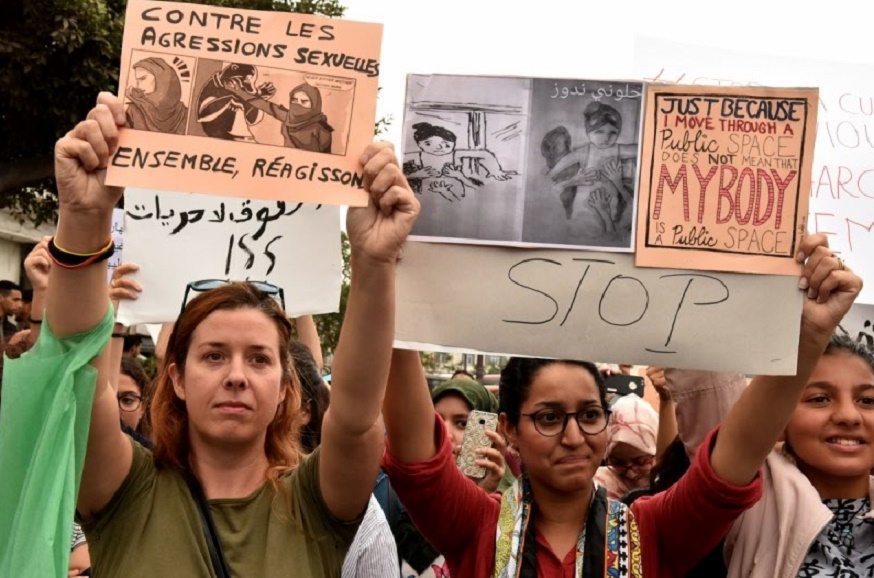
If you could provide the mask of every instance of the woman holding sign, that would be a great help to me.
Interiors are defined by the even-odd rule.
[[[445,555],[451,576],[540,577],[654,576],[681,577],[718,544],[737,517],[756,503],[762,493],[761,467],[784,428],[834,330],[859,293],[862,281],[830,253],[824,235],[805,238],[798,258],[804,262],[801,285],[810,291],[803,308],[797,376],[755,378],[719,428],[713,431],[701,445],[688,472],[675,486],[660,495],[638,499],[630,508],[611,499],[592,481],[606,451],[609,416],[602,379],[595,365],[585,362],[513,357],[502,372],[500,387],[501,422],[511,445],[518,449],[526,473],[499,501],[488,496],[453,467],[451,445],[443,425],[435,417],[417,353],[395,350],[384,409],[390,447],[384,466],[399,497],[424,536]]]
[[[88,117],[56,144],[56,169],[60,206],[59,225],[50,250],[57,267],[52,267],[41,348],[54,356],[32,355],[10,374],[13,383],[51,395],[60,384],[83,394],[91,405],[87,450],[76,509],[88,537],[95,576],[153,577],[158,576],[338,576],[344,556],[368,503],[384,448],[384,432],[379,413],[389,369],[394,323],[394,272],[398,253],[416,218],[419,208],[389,145],[370,145],[363,154],[364,187],[372,197],[369,207],[349,209],[347,227],[352,249],[353,278],[347,313],[334,364],[331,407],[324,417],[321,448],[303,458],[297,440],[301,395],[288,350],[291,327],[284,312],[273,298],[249,283],[233,283],[201,294],[188,304],[175,325],[157,384],[152,419],[156,442],[154,455],[120,432],[118,404],[109,383],[106,347],[113,322],[107,294],[105,265],[112,210],[122,190],[104,186],[104,171],[125,118],[121,101],[103,92]],[[48,376],[61,376],[61,380],[24,381],[40,363]]]

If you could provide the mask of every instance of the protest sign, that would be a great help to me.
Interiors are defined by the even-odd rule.
[[[114,269],[122,263],[124,220],[124,210],[119,208],[113,209],[112,224],[112,237],[115,248],[114,252],[109,260],[108,271],[108,281],[111,279]]]
[[[336,311],[339,305],[342,269],[339,207],[315,205],[293,202],[226,199],[205,195],[134,189],[125,191],[125,262],[137,264],[141,269],[131,276],[142,285],[143,290],[138,300],[120,302],[119,321],[126,325],[175,321],[182,307],[188,283],[201,280],[265,281],[283,289],[286,309],[290,317]],[[198,292],[189,291],[188,299],[195,297]]]
[[[855,304],[841,322],[839,330],[849,335],[855,340],[865,344],[870,348],[874,350],[874,305],[859,304]]]
[[[184,3],[132,0],[127,6],[119,84],[126,111],[126,127],[120,131],[119,145],[108,166],[107,183],[112,185],[188,191],[249,198],[288,200],[361,206],[367,204],[358,158],[373,137],[382,26],[282,12],[251,11]]]
[[[874,155],[874,82],[874,66],[854,63],[831,62],[747,53],[640,37],[635,44],[635,68],[638,75],[647,80],[666,83],[747,86],[819,86],[818,127],[810,192],[808,228],[810,232],[827,234],[831,246],[865,282],[857,303],[874,304]]]
[[[422,212],[411,234],[422,241],[519,246],[549,246],[632,252],[642,98],[642,83],[594,80],[434,75],[410,75],[407,80],[406,108],[404,119],[403,170],[422,204]]]
[[[794,258],[806,229],[807,203],[813,153],[817,99],[817,89],[776,89],[745,87],[674,86],[651,84],[646,87],[646,108],[642,140],[641,196],[638,211],[637,266],[644,266],[797,275],[802,268]]]
[[[417,345],[423,349],[461,348],[477,351],[721,371],[740,371],[755,374],[795,374],[802,300],[795,277],[634,267],[631,254],[535,249],[523,249],[408,242],[398,268],[396,342]],[[447,271],[457,270],[459,262],[476,275],[447,275]]]

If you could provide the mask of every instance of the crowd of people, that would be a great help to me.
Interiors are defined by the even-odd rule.
[[[805,237],[798,255],[804,299],[795,376],[755,376],[654,367],[643,370],[659,401],[657,410],[635,393],[614,397],[605,386],[606,369],[585,361],[513,357],[504,365],[496,395],[464,372],[431,390],[418,352],[393,348],[396,265],[420,207],[390,144],[370,144],[360,158],[370,205],[347,211],[352,273],[348,305],[328,387],[322,377],[322,352],[312,318],[289,319],[269,288],[245,282],[221,283],[190,298],[175,323],[165,325],[156,344],[154,377],[143,370],[137,344],[114,319],[119,300],[137,299],[143,289],[131,276],[137,265],[125,263],[106,283],[112,210],[123,192],[104,183],[105,168],[126,118],[118,97],[102,92],[93,111],[57,144],[55,163],[60,205],[56,235],[41,240],[24,262],[33,295],[6,281],[0,282],[1,338],[6,352],[0,417],[0,512],[15,514],[0,521],[0,574],[35,576],[146,576],[261,577],[295,576],[484,578],[657,577],[856,577],[874,573],[874,515],[871,504],[874,457],[874,351],[834,332],[861,289],[862,281],[835,256],[823,234]],[[491,445],[475,450],[480,475],[465,474],[459,460],[472,411],[499,415],[496,431],[485,432]],[[49,544],[40,559],[28,558],[38,544]]]

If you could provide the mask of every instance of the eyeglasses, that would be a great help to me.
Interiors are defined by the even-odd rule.
[[[522,416],[531,418],[537,432],[546,437],[555,437],[563,434],[571,418],[573,418],[582,432],[588,435],[597,435],[606,429],[611,411],[598,406],[593,406],[571,414],[560,410],[545,408]]]
[[[119,408],[123,411],[130,412],[138,410],[141,406],[142,402],[142,397],[129,393],[122,393],[117,396]]]
[[[187,284],[180,312],[180,316],[184,310],[188,302],[190,292],[205,292],[234,282],[230,280],[214,279],[205,279],[191,282]],[[245,281],[275,299],[278,295],[278,300],[284,312],[285,304],[284,290],[280,287],[265,281]]]
[[[628,460],[617,458],[608,457],[606,460],[607,466],[612,470],[619,472],[624,472],[633,468],[644,468],[651,465],[655,459],[654,456],[645,455]]]

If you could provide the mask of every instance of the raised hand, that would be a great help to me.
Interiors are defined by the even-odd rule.
[[[61,213],[68,212],[98,217],[109,215],[122,193],[122,188],[105,186],[106,167],[117,146],[118,138],[118,127],[125,123],[124,105],[116,96],[103,91],[98,97],[97,104],[89,113],[86,120],[81,122],[57,142],[55,149],[55,173],[58,190],[59,209]]]
[[[400,254],[400,250],[419,214],[420,206],[404,176],[392,146],[388,143],[375,143],[368,146],[360,160],[364,168],[364,188],[370,196],[369,206],[350,208],[347,214],[347,230],[353,255],[377,263],[394,263]]]
[[[44,237],[31,251],[24,261],[25,272],[31,284],[34,291],[45,290],[48,285],[48,279],[51,266],[51,260],[48,249],[48,243],[51,237]]]
[[[611,160],[602,167],[602,172],[605,178],[614,183],[618,187],[622,185],[622,171],[620,162],[617,160]]]
[[[127,276],[130,274],[139,270],[139,266],[132,263],[123,263],[114,269],[109,288],[109,296],[114,308],[116,315],[118,311],[120,300],[125,299],[134,300],[138,298],[142,288],[140,284]]]
[[[491,448],[481,448],[476,450],[478,457],[475,462],[477,465],[486,469],[486,476],[479,480],[474,480],[476,484],[488,493],[491,493],[496,491],[504,475],[506,466],[504,458],[504,453],[507,448],[506,443],[501,435],[495,432],[489,431],[484,431],[485,435],[491,440],[493,444]]]
[[[862,279],[844,266],[844,262],[829,249],[827,236],[823,234],[809,235],[801,242],[796,259],[804,265],[798,288],[806,291],[802,315],[802,340],[806,334],[821,338],[828,338],[849,310],[862,288]]]
[[[276,93],[276,89],[272,82],[268,82],[258,86],[257,89],[258,96],[266,100],[272,97]]]

